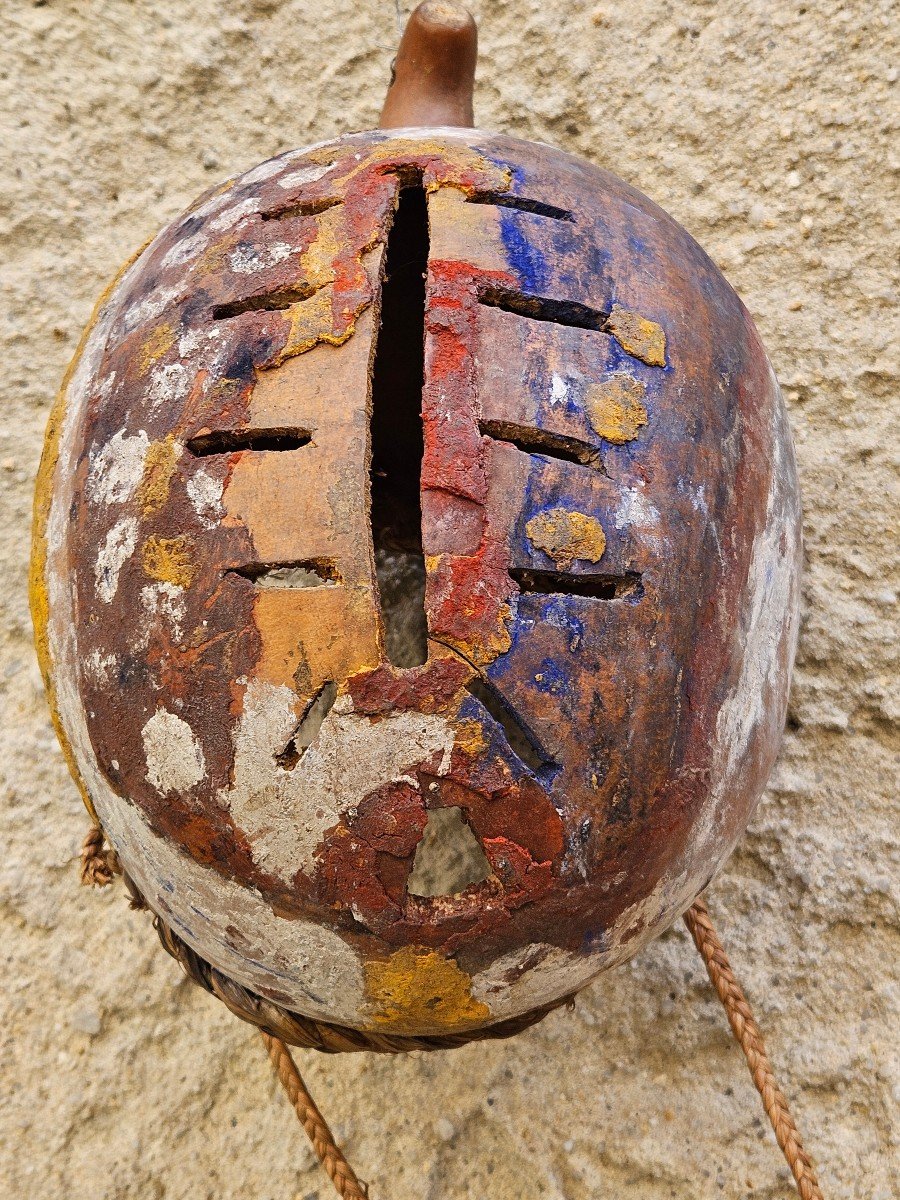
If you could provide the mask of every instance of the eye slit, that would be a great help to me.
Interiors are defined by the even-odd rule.
[[[589,443],[547,431],[504,421],[483,421],[479,421],[479,430],[482,434],[495,440],[507,442],[525,453],[546,456],[599,469],[605,473],[600,450]]]
[[[291,287],[214,306],[212,310],[212,320],[217,321],[228,320],[248,312],[257,311],[281,311],[289,308],[293,305],[311,298],[318,289],[310,285]]]
[[[306,201],[300,200],[261,214],[262,221],[279,220],[295,217],[302,217],[318,215],[341,204],[342,200],[337,197],[319,197],[321,198]]]
[[[641,575],[635,571],[620,575],[602,574],[578,574],[535,570],[523,568],[509,568],[509,574],[518,585],[520,592],[527,594],[550,595],[562,594],[602,600],[639,599],[644,595]]]
[[[186,448],[195,458],[250,450],[257,451],[289,451],[298,449],[309,444],[312,439],[311,431],[304,429],[273,428],[252,430],[219,430],[197,435],[186,442]]]
[[[481,193],[467,197],[469,202],[497,206],[526,212],[552,219],[571,222],[575,220],[574,214],[570,211],[536,199],[504,193]]]
[[[575,301],[530,295],[509,289],[500,288],[488,285],[481,290],[478,297],[481,304],[534,320],[604,332],[609,314]]]
[[[259,589],[289,589],[339,586],[344,582],[334,560],[319,558],[315,559],[275,563],[252,563],[229,569],[227,573],[248,579]]]

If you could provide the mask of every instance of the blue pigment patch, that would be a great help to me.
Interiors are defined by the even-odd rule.
[[[609,251],[602,246],[588,241],[585,245],[582,252],[585,264],[589,273],[596,278],[601,278],[605,279],[604,294],[610,294],[612,290],[611,282],[612,278],[612,257]]]
[[[520,638],[529,634],[534,630],[536,622],[532,611],[522,611],[522,598],[519,597],[514,617],[506,621],[506,626],[510,639],[510,648],[499,656],[485,668],[485,675],[493,682],[498,682],[513,666],[516,659],[516,652]]]
[[[542,614],[542,620],[547,624],[564,631],[568,637],[568,648],[571,653],[577,653],[584,641],[584,623],[572,609],[572,605],[567,597],[559,596],[549,597]]]
[[[570,681],[564,669],[557,663],[550,659],[543,659],[539,670],[533,677],[534,686],[542,693],[557,696],[568,694]]]
[[[568,652],[576,655],[583,645],[585,636],[585,624],[575,612],[571,597],[560,595],[544,597],[529,595],[521,595],[515,600],[515,616],[505,624],[510,637],[510,648],[486,667],[485,672],[488,679],[497,684],[516,665],[519,640],[533,633],[536,625],[544,623],[560,630],[566,639]],[[550,686],[541,690],[554,691]],[[561,667],[552,668],[561,672]]]
[[[515,210],[499,208],[500,230],[509,266],[519,278],[522,288],[527,292],[540,294],[546,283],[547,277],[546,261],[542,252],[528,241],[522,230],[521,214]]]
[[[609,940],[607,931],[603,930],[596,931],[586,931],[583,936],[581,948],[582,953],[589,955],[606,951],[609,947]]]
[[[643,238],[634,232],[630,232],[627,239],[632,259],[641,259],[647,261],[653,261],[653,255]]]

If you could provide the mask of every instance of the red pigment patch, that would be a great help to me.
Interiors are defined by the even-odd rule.
[[[421,476],[423,490],[435,487],[483,505],[487,493],[484,454],[472,400],[474,385],[474,364],[466,340],[455,331],[442,324],[436,324],[430,317],[426,319],[426,383],[423,393],[422,411],[424,442]]]
[[[564,850],[564,833],[562,819],[550,800],[538,783],[524,776],[516,785],[492,795],[489,803],[482,805],[477,813],[473,813],[473,825],[484,842],[513,834],[517,843],[526,850],[533,859],[542,863],[557,862]]]
[[[383,664],[373,670],[356,674],[346,682],[356,712],[374,716],[388,712],[413,710],[425,713],[442,712],[447,709],[472,673],[471,669],[456,656],[434,657],[422,667],[400,672],[389,664]]]
[[[438,562],[429,565],[426,605],[433,635],[466,645],[479,640],[487,646],[496,644],[502,606],[516,591],[509,577],[504,531],[494,537],[483,508],[488,490],[483,439],[479,433],[474,358],[478,343],[478,285],[513,286],[515,281],[507,272],[477,272],[471,264],[441,259],[430,263],[426,319],[426,380],[423,395],[424,452],[422,467],[423,513],[423,543],[429,555],[440,555]]]
[[[463,808],[474,831],[482,841],[500,838],[512,838],[536,861],[558,863],[564,850],[564,825],[561,817],[539,783],[527,776],[516,782],[510,782],[508,767],[501,760],[476,760],[466,752],[455,749],[453,755],[451,775],[434,779],[429,786],[436,782],[439,789],[437,803],[441,806]],[[434,794],[429,791],[431,805],[435,806]],[[457,780],[469,781],[464,785]]]
[[[483,508],[474,502],[440,488],[423,490],[421,498],[424,554],[431,556],[446,553],[462,555],[471,555],[477,552],[484,533],[485,519]]]
[[[467,378],[471,367],[471,350],[455,327],[463,322],[447,320],[447,307],[441,298],[433,295],[427,324],[429,333],[433,340],[429,354],[429,369],[432,380],[437,383],[449,380],[457,381],[461,378]],[[464,311],[460,306],[456,306],[456,313],[460,314]]]
[[[484,850],[493,870],[503,885],[505,894],[504,901],[507,908],[516,908],[543,895],[553,884],[551,862],[536,862],[523,847],[504,837],[493,839],[483,839]]]
[[[429,262],[428,290],[426,310],[426,378],[423,393],[424,453],[422,465],[422,486],[444,490],[483,504],[487,491],[483,445],[479,434],[475,390],[474,354],[477,346],[478,287],[487,282],[504,287],[513,286],[515,281],[507,272],[477,272],[471,264],[445,260]]]
[[[477,554],[472,556],[442,556],[430,572],[427,582],[427,604],[432,634],[438,638],[450,638],[456,642],[468,644],[481,639],[486,646],[496,640],[501,606],[515,594],[517,588],[504,566],[496,566],[487,562],[490,547],[485,540]]]
[[[317,899],[333,908],[352,909],[372,930],[377,930],[385,916],[394,921],[398,915],[416,848],[424,832],[427,817],[423,798],[417,789],[407,782],[387,783],[370,794],[359,804],[355,817],[345,818],[327,833],[317,856],[320,865],[316,875]]]

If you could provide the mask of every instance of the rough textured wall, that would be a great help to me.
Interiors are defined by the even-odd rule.
[[[898,767],[896,433],[891,421],[899,371],[893,339],[892,104],[896,105],[890,3],[755,4],[499,2],[472,5],[483,21],[478,123],[559,144],[613,169],[670,210],[713,255],[751,308],[785,389],[794,425],[806,504],[807,570],[800,656],[786,745],[767,797],[709,898],[820,1168],[826,1196],[889,1199],[898,1192],[897,818],[892,795]],[[0,206],[4,402],[0,425],[0,543],[5,575],[0,671],[3,856],[0,868],[3,974],[0,1026],[0,1196],[298,1199],[331,1194],[267,1066],[258,1037],[185,982],[157,946],[145,915],[128,912],[120,890],[79,891],[75,857],[87,821],[49,725],[31,645],[25,590],[31,487],[50,401],[99,290],[125,257],[209,184],[284,149],[375,121],[397,32],[394,5],[264,0],[174,5],[14,1],[7,7],[0,72],[4,128]],[[314,1091],[376,1197],[557,1199],[787,1196],[787,1175],[741,1060],[686,934],[679,927],[583,994],[574,1013],[558,1012],[514,1042],[406,1059],[300,1057]]]

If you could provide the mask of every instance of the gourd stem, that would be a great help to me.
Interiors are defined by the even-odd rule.
[[[416,126],[440,126],[473,127],[473,96],[477,51],[477,27],[470,13],[462,6],[450,0],[427,0],[413,11],[401,39],[393,66],[393,74],[379,121],[380,128]]]

